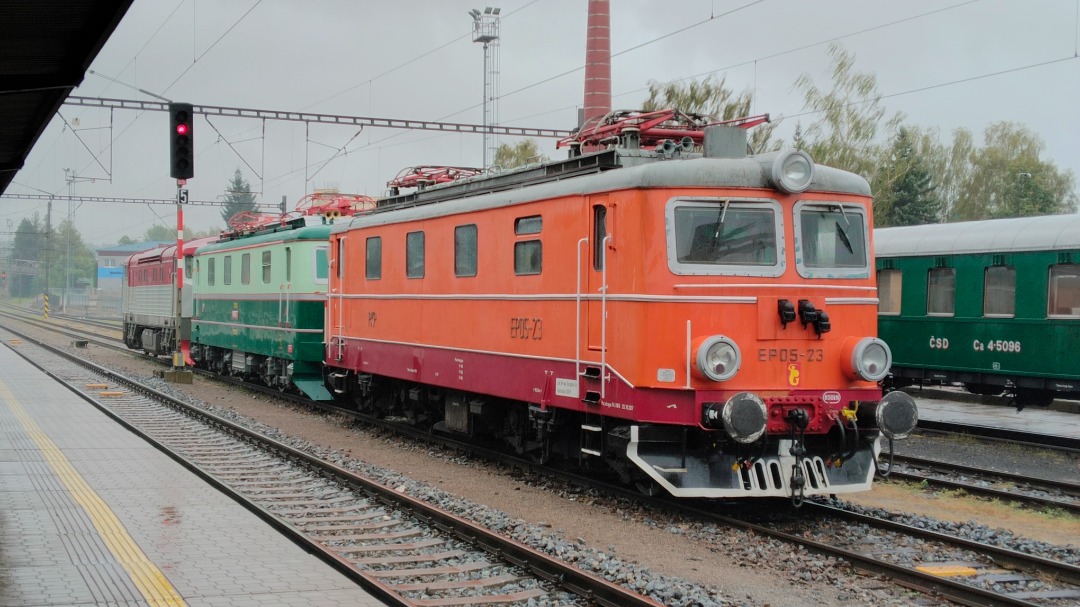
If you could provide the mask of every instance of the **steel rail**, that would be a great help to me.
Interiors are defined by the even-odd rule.
[[[1080,586],[1080,566],[1070,564],[984,543],[957,537],[942,533],[851,511],[817,502],[806,502],[810,509],[825,514],[934,541],[952,544],[991,556],[997,560],[1029,572],[1042,574],[1051,576],[1058,580]]]
[[[894,470],[889,473],[889,479],[895,479],[953,490],[963,491],[973,495],[1014,502],[1045,509],[1060,509],[1075,514],[1080,514],[1080,503],[1047,497],[1036,496],[1000,488],[980,485],[961,481],[939,478],[924,473]],[[1027,477],[1020,475],[913,457],[896,455],[894,461],[943,473],[963,473],[984,478],[989,477],[997,479],[1036,490],[1061,492],[1069,496],[1080,496],[1080,485],[1064,481]]]

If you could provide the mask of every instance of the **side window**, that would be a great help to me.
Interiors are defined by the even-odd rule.
[[[956,280],[954,268],[935,268],[929,270],[928,279],[927,310],[928,315],[937,316],[953,316],[955,305],[955,288]]]
[[[250,283],[251,265],[251,257],[250,253],[243,253],[241,260],[241,284],[246,285]]]
[[[515,234],[520,235],[539,234],[542,229],[542,217],[538,215],[532,216],[517,218],[515,221]]]
[[[365,274],[366,278],[372,280],[381,279],[381,237],[370,237],[366,239],[366,249]]]
[[[232,262],[231,264],[232,256],[230,255],[225,255],[223,259],[223,285],[232,285]]]
[[[315,277],[314,282],[320,284],[324,284],[328,283],[329,271],[328,250],[327,246],[316,247],[314,256],[315,266]]]
[[[271,251],[267,250],[262,253],[262,280],[263,284],[269,284],[271,277]]]
[[[416,232],[411,232],[407,234],[406,250],[406,273],[408,278],[423,278],[425,270],[425,234],[421,231]]]
[[[605,245],[604,241],[607,235],[606,216],[606,207],[603,205],[596,205],[593,209],[594,230],[593,237],[593,268],[598,271],[604,270],[604,259]]]
[[[532,275],[541,273],[542,265],[542,244],[540,240],[529,240],[515,243],[514,254],[514,264],[515,274],[520,275]]]
[[[292,264],[291,259],[291,247],[285,247],[285,279],[287,283],[291,283],[291,268]]]
[[[185,275],[190,279],[193,275],[193,269],[195,265],[194,257],[190,256],[184,258],[185,264]]]
[[[984,274],[984,294],[983,315],[990,317],[1013,317],[1015,313],[1015,303],[1016,277],[1015,268],[1011,266],[992,266],[986,268]]]
[[[1062,318],[1080,318],[1080,264],[1058,264],[1050,267],[1049,276],[1048,311],[1048,316]]]
[[[516,241],[514,248],[514,269],[516,275],[531,275],[540,274],[542,267],[542,242],[538,240]],[[517,218],[514,225],[515,235],[539,234],[542,230],[542,216],[536,215],[525,217]]]
[[[211,286],[215,285],[215,273],[216,259],[212,257],[207,259],[207,284]]]
[[[471,277],[477,275],[477,226],[473,224],[459,226],[455,227],[454,257],[455,275],[459,277]]]
[[[877,277],[879,305],[878,313],[882,315],[900,315],[901,309],[902,274],[900,270],[890,269],[878,270]]]

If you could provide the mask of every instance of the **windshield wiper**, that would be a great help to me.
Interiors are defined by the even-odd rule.
[[[849,252],[849,253],[854,254],[852,246],[848,237],[843,229],[838,222],[834,222],[835,226],[837,230],[837,234]]]

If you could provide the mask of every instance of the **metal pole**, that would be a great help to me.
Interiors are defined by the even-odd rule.
[[[48,319],[49,313],[49,278],[50,260],[51,238],[51,220],[52,198],[51,196],[47,205],[46,227],[45,240],[45,282],[43,291],[44,303],[44,316]]]
[[[483,157],[482,169],[488,169],[488,147],[489,131],[488,96],[488,74],[489,52],[489,45],[486,41],[483,45],[484,58],[483,95]]]
[[[176,276],[176,298],[174,338],[173,371],[183,371],[185,367],[184,354],[182,348],[182,313],[183,299],[182,295],[184,262],[183,215],[182,205],[185,180],[177,179],[177,244],[175,276]]]

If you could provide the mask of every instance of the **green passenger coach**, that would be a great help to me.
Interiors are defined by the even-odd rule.
[[[203,367],[218,373],[258,380],[284,391],[296,388],[315,400],[331,400],[322,378],[323,330],[328,279],[327,243],[331,226],[317,217],[300,217],[294,219],[252,224],[224,234],[220,241],[200,248],[195,252],[195,292],[193,306],[191,347],[193,358]]]
[[[929,381],[962,383],[970,392],[981,394],[1012,394],[1018,407],[1049,404],[1052,399],[1080,397],[1080,270],[1080,215],[1059,215],[878,229],[874,232],[879,303],[879,336],[889,344],[893,352],[892,382],[898,387]]]

